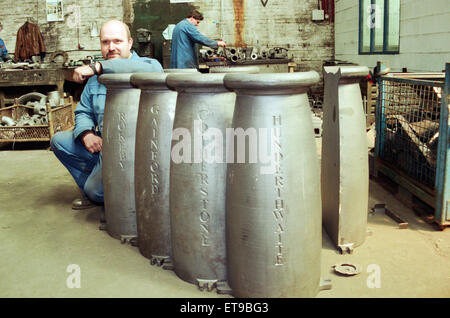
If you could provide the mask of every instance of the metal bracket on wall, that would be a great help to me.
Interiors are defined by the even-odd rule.
[[[265,7],[267,5],[268,1],[269,0],[261,0],[262,5]]]

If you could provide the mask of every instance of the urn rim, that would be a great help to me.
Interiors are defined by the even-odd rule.
[[[367,66],[353,65],[351,66],[325,66],[323,69],[323,74],[326,75],[330,75],[339,76],[341,80],[342,79],[351,80],[358,80],[362,78],[364,78],[369,74],[369,70]]]
[[[244,73],[251,74],[255,74],[260,73],[260,68],[257,66],[228,66],[224,67],[211,67],[209,70],[210,73],[240,73],[240,74]]]
[[[163,73],[157,73],[153,72],[149,73],[147,72],[145,73],[136,73],[132,75],[130,81],[132,85],[141,89],[153,89],[157,90],[164,89],[168,89],[166,83],[166,79],[169,74]]]
[[[167,86],[171,89],[179,91],[206,92],[229,92],[229,90],[225,88],[224,83],[224,78],[226,74],[224,73],[205,74],[199,73],[189,73],[184,74],[180,73],[172,73],[168,75],[166,81]]]
[[[106,86],[107,87],[113,87],[130,88],[134,88],[130,81],[131,77],[134,73],[117,73],[113,74],[103,74],[98,77],[98,82]]]
[[[179,69],[169,68],[167,69],[163,69],[164,73],[170,74],[171,73],[191,73],[189,74],[196,73],[201,73],[195,68]]]
[[[246,74],[226,74],[224,81],[226,87],[233,90],[260,91],[268,93],[279,93],[305,90],[311,86],[319,82],[320,78],[318,73],[315,71],[311,71],[307,72],[279,73]]]

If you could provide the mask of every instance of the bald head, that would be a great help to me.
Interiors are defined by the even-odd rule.
[[[131,34],[129,28],[124,22],[117,20],[110,20],[102,25],[100,35],[101,38],[102,33],[105,29],[110,31],[117,32],[125,32],[127,36],[127,39],[131,39]]]
[[[128,58],[131,54],[131,49],[133,42],[131,36],[130,31],[127,25],[121,21],[116,20],[112,20],[103,24],[100,33],[101,48],[102,54],[105,59],[124,58]]]

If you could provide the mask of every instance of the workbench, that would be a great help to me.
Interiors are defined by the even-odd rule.
[[[199,66],[200,72],[203,68],[209,70],[210,67],[230,67],[251,66],[258,66],[260,69],[260,73],[282,73],[293,72],[296,65],[297,64],[292,62],[288,59],[258,59],[256,60],[248,60],[238,61],[234,63],[222,61],[214,62],[213,61],[209,62],[201,63]]]
[[[0,108],[5,107],[5,96],[3,88],[9,87],[28,86],[33,86],[54,85],[63,97],[64,91],[65,74],[67,71],[61,68],[48,69],[33,69],[29,70],[15,69],[0,69]]]

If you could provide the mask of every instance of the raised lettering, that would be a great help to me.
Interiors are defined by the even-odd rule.
[[[208,175],[205,173],[199,173],[201,179],[201,183],[202,185],[206,185],[210,184],[208,182]]]
[[[159,184],[158,175],[155,173],[151,173],[151,183],[154,184]]]
[[[204,223],[206,223],[210,220],[210,216],[206,211],[202,211],[200,214],[200,221]],[[208,230],[207,232],[209,232]]]
[[[158,170],[159,166],[159,165],[156,161],[152,161],[150,167],[151,172],[156,172]]]
[[[282,188],[284,185],[284,180],[283,176],[275,176],[275,186],[280,187]]]
[[[283,255],[280,253],[278,253],[276,258],[276,262],[275,264],[276,266],[280,266],[284,264],[283,261]]]
[[[281,233],[285,232],[284,231],[283,226],[280,224],[277,225],[277,229],[276,233],[279,233],[279,242],[281,242]]]
[[[285,208],[284,207],[284,200],[279,198],[278,197],[275,201],[275,207],[277,210]]]
[[[150,109],[153,114],[159,114],[159,106],[155,104],[156,105],[152,105],[151,109]]]
[[[209,237],[203,234],[201,235],[202,245],[203,246],[208,246],[210,245],[209,241]]]
[[[273,212],[276,222],[276,226],[277,242],[276,246],[278,250],[275,261],[275,265],[280,266],[284,264],[283,247],[282,243],[283,239],[284,227],[285,222],[284,219],[285,208],[284,200],[282,197],[282,189],[284,186],[284,177],[282,173],[281,163],[283,159],[282,149],[281,130],[281,122],[282,124],[281,116],[273,116],[273,122],[274,126],[272,136],[272,145],[275,151],[274,153],[275,171],[275,179],[274,179],[276,198],[274,204],[275,208]]]
[[[273,213],[276,219],[278,220],[283,219],[284,216],[283,215],[284,210],[282,209],[276,209],[278,210],[273,210]]]
[[[152,195],[160,193],[159,192],[159,188],[158,184],[152,184],[151,187],[152,191]]]
[[[150,147],[152,151],[158,151],[158,146],[156,141],[155,140],[151,140]]]

